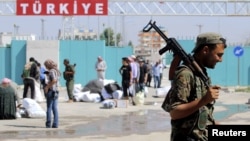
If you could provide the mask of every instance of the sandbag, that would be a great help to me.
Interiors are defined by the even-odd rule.
[[[107,99],[109,100],[105,100],[102,102],[103,108],[110,109],[117,107],[116,106],[116,101],[115,100]]]
[[[96,103],[101,101],[101,98],[99,94],[97,93],[89,93],[91,94],[87,94],[83,95],[83,101],[86,102],[96,102]]]
[[[35,86],[35,93],[34,94],[35,98],[33,98],[37,101],[35,102],[39,102],[39,103],[44,101],[44,97],[43,96],[40,88],[40,84],[36,81],[33,79]],[[29,86],[27,93],[27,98],[31,98],[31,90]]]
[[[109,79],[105,79],[101,81],[103,81],[103,86],[104,86],[110,83],[115,83],[115,80]]]
[[[83,92],[73,93],[74,100],[77,102],[85,101],[84,100],[84,96],[90,94],[90,91],[85,91],[87,92]]]
[[[30,98],[24,98],[23,101],[23,106],[27,112],[27,116],[31,118],[39,118],[46,117],[46,113],[38,103],[34,100]]]
[[[96,80],[92,80],[87,83],[83,88],[82,90],[83,92],[88,91],[90,91],[90,93],[97,93],[101,94],[101,91],[103,87],[103,82],[99,80],[95,79]]]
[[[104,100],[107,99],[112,99],[113,98],[111,94],[108,93],[105,89],[104,87],[101,92],[101,94]]]
[[[78,93],[82,91],[82,85],[80,84],[74,84],[73,93]]]
[[[42,95],[41,89],[40,88],[40,84],[37,82],[35,82],[35,100],[40,103],[41,102],[45,101],[44,100],[43,96]]]
[[[121,90],[117,90],[112,93],[112,98],[115,99],[122,99],[123,95],[123,91]]]

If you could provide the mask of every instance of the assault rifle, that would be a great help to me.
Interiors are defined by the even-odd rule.
[[[161,55],[167,51],[172,51],[174,55],[174,59],[171,63],[170,72],[169,70],[169,75],[170,81],[172,78],[175,70],[179,64],[181,60],[186,64],[187,64],[192,71],[197,73],[201,78],[204,82],[207,88],[209,87],[209,78],[205,75],[200,67],[194,59],[192,55],[185,52],[181,46],[176,40],[175,38],[169,38],[160,30],[155,21],[153,23],[150,19],[150,22],[143,28],[143,32],[149,32],[152,28],[165,40],[166,44],[167,45],[163,48],[159,50],[159,54]],[[174,67],[172,69],[172,63]]]

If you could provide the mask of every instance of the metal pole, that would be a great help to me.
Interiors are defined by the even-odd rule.
[[[238,87],[240,84],[240,60],[238,56]]]
[[[99,18],[100,16],[98,14],[98,30],[97,37],[98,35],[97,39],[100,40],[100,30],[99,32],[100,28],[99,25],[100,27]]]
[[[41,38],[43,41],[44,37],[44,19],[41,19],[41,25],[42,23],[41,28]]]
[[[199,29],[199,35],[202,31],[202,29],[203,25],[199,24],[197,25]]]

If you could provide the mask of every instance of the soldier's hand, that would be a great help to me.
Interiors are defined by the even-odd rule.
[[[212,102],[217,99],[219,98],[219,92],[221,88],[220,86],[214,85],[216,86],[212,86],[207,89],[207,92],[205,96],[204,97],[206,102],[208,103]]]

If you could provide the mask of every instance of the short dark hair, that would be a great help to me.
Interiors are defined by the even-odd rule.
[[[123,57],[122,59],[123,61],[127,61],[129,59],[127,57]]]
[[[29,61],[35,61],[34,57],[30,57]]]
[[[69,59],[64,59],[64,62],[69,63]]]

